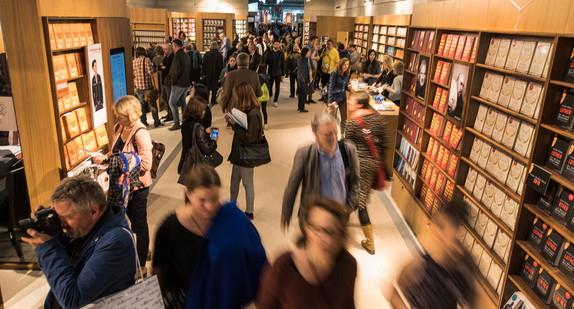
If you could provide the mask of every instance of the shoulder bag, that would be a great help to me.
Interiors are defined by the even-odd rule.
[[[159,93],[158,89],[155,84],[154,78],[155,72],[154,74],[150,76],[152,83],[152,89],[146,90],[144,90],[144,101],[148,102],[154,102],[158,99],[159,95]],[[145,69],[145,62],[146,58],[142,63],[142,72],[145,77],[146,72]]]
[[[207,164],[213,166],[214,168],[220,165],[223,161],[223,157],[215,149],[210,155],[204,155],[201,151],[197,145],[196,134],[197,128],[200,123],[196,123],[193,128],[192,147],[186,152],[184,162],[178,179],[178,183],[184,184],[185,178],[195,163],[196,164]]]
[[[161,161],[165,153],[166,148],[164,144],[155,140],[151,140],[152,144],[152,163],[151,167],[149,171],[152,178],[156,178],[158,169]],[[135,138],[138,131],[145,128],[139,128],[134,133],[132,137],[132,142],[137,154],[138,152],[137,144]]]
[[[261,126],[260,130],[260,134],[261,138],[260,142],[252,143],[245,143],[241,141],[239,143],[239,155],[242,166],[249,167],[255,167],[269,163],[271,160],[269,150],[269,145],[265,136],[263,133],[263,129]]]
[[[365,122],[359,117],[355,118],[361,127],[363,135],[366,141],[368,147],[372,156],[376,159],[378,167],[376,176],[375,180],[371,186],[375,190],[380,190],[384,189],[387,185],[387,175],[383,164],[371,136],[370,131],[366,126]]]

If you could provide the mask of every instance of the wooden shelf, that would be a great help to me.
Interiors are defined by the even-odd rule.
[[[421,153],[426,160],[430,163],[450,181],[454,184],[455,182],[455,180],[444,170],[439,166],[438,167],[437,163],[432,160],[426,152],[422,152],[424,153]]]
[[[419,122],[410,115],[403,110],[398,111],[405,117],[416,124],[418,126],[422,129],[424,128],[424,125]]]
[[[541,165],[537,165],[541,168],[551,174],[551,179],[555,181],[564,187],[568,188],[569,190],[574,191],[574,182],[560,175],[546,167]]]
[[[574,241],[574,232],[573,232],[554,218],[548,215],[536,205],[532,204],[524,203],[524,207],[536,216],[541,219],[553,229],[563,236],[569,241]]]
[[[88,128],[87,130],[81,131],[80,132],[80,133],[70,138],[66,138],[66,140],[62,142],[65,145],[77,138],[84,134],[89,132],[93,130],[94,129]]]
[[[440,137],[434,136],[435,135],[431,134],[430,129],[424,129],[427,134],[431,136],[437,140],[444,146],[449,150],[451,151],[451,154],[455,154],[460,158],[461,155],[459,150],[453,148],[450,144]]]
[[[541,124],[541,127],[548,130],[560,135],[569,139],[574,140],[574,133],[561,128],[553,124],[543,124],[545,123]]]
[[[65,114],[75,110],[86,106],[88,104],[85,102],[81,102],[80,104],[72,107],[63,111],[64,112],[59,112],[59,116],[61,116]]]
[[[77,47],[74,47],[58,49],[54,49],[50,52],[52,52],[52,54],[57,54],[64,53],[72,51],[83,52],[84,47],[87,47],[85,46],[81,46]]]
[[[439,110],[432,105],[429,104],[427,107],[432,110],[432,111],[441,115],[444,117],[446,117],[446,112],[443,112]]]
[[[410,144],[418,151],[421,152],[421,146],[411,141],[401,130],[397,130],[398,133]]]
[[[399,150],[395,148],[395,152],[405,161],[407,165],[411,167],[411,169],[414,169],[412,165],[410,163]],[[420,156],[419,154],[419,159],[418,159],[420,162]]]
[[[404,178],[400,173],[400,172],[393,168],[396,174],[396,178],[400,179],[400,180],[407,189],[408,190],[410,194],[414,196],[414,189],[413,189],[411,184],[407,181]]]
[[[423,105],[424,106],[426,106],[425,102],[419,98],[414,95],[416,94],[407,91],[405,90],[401,91],[410,97],[414,100]]]
[[[501,189],[505,191],[506,194],[511,196],[515,201],[520,202],[520,196],[515,192],[507,186],[494,177],[490,175],[491,174],[484,170],[477,164],[473,162],[469,159],[465,157],[461,157],[462,161],[469,165],[474,169],[480,173],[488,180],[496,185]]]
[[[412,71],[406,70],[405,68],[405,72],[413,75],[417,75],[417,73]]]
[[[68,82],[80,79],[86,76],[84,75],[77,75],[79,76],[69,78],[65,80]]]
[[[435,197],[439,199],[439,201],[442,205],[446,205],[447,203],[443,197],[435,191],[434,192],[434,188],[431,188],[430,184],[426,183],[422,177],[421,175],[417,174],[417,176],[422,183],[427,186],[427,195],[428,193],[428,192],[432,192],[432,193]]]
[[[526,297],[534,306],[535,308],[540,309],[550,309],[550,306],[545,304],[537,295],[520,276],[516,275],[510,275],[509,278],[514,284]]]
[[[497,224],[499,228],[501,228],[504,232],[505,233],[510,236],[514,234],[513,233],[512,229],[497,216],[493,214],[491,210],[482,204],[482,202],[480,201],[471,193],[464,187],[460,185],[457,185],[458,190],[462,193],[476,205],[480,208],[480,210],[486,214],[489,218],[490,219]]]
[[[574,84],[562,81],[555,80],[551,80],[550,83],[551,84],[557,85],[563,87],[570,88],[574,88]]]
[[[503,68],[497,68],[499,67],[484,65],[486,64],[477,63],[476,66],[482,68],[487,69],[492,71],[496,71],[507,75],[512,75],[531,80],[540,81],[538,82],[544,83],[546,80],[546,78],[538,77],[540,76],[535,76],[505,69]]]
[[[475,240],[475,242],[479,243],[483,250],[487,251],[492,260],[495,262],[504,270],[506,269],[506,263],[494,252],[492,248],[491,248],[485,243],[483,238],[474,230],[474,228],[469,226],[467,221],[462,219],[462,223],[470,234],[472,235]]]
[[[529,159],[525,157],[504,145],[496,141],[480,132],[479,132],[473,128],[467,126],[466,130],[475,136],[487,141],[488,142],[493,145],[497,148],[501,150],[508,155],[509,155],[514,159],[516,159],[523,163],[523,164],[528,165],[529,163]]]
[[[519,119],[530,123],[535,125],[537,124],[537,120],[521,114],[499,105],[476,96],[472,96],[471,99],[499,110],[509,115]]]
[[[431,80],[430,82],[433,84],[434,84],[443,88],[445,88],[450,91],[450,85],[445,85],[435,81]]]
[[[466,60],[452,58],[444,56],[438,55],[439,54],[434,54],[434,56],[440,60],[446,61],[450,61],[454,63],[459,63],[468,65],[472,65],[475,63],[468,61],[464,61]]]

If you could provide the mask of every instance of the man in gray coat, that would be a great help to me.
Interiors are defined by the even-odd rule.
[[[223,113],[230,112],[235,105],[235,100],[232,92],[235,87],[242,83],[246,83],[250,85],[254,91],[257,98],[263,95],[259,81],[259,77],[257,73],[248,69],[249,63],[249,55],[246,53],[240,53],[237,57],[237,63],[238,69],[235,70],[228,73],[225,79],[223,90],[222,109]]]
[[[320,196],[334,199],[347,206],[350,211],[355,209],[358,204],[359,180],[359,164],[355,144],[337,140],[338,130],[335,118],[326,112],[314,116],[311,123],[313,134],[317,142],[297,149],[288,183],[284,193],[281,217],[281,229],[284,230],[289,225],[291,218],[297,193],[300,185],[302,186],[301,193],[301,201],[312,196]]]

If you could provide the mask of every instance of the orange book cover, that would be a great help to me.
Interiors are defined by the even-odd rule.
[[[453,125],[453,123],[449,121],[447,121],[445,127],[442,137],[443,139],[444,140],[448,142],[449,139],[452,131]]]
[[[434,191],[439,195],[441,194],[442,189],[445,179],[444,175],[441,173],[439,173],[437,177],[437,179]]]
[[[436,184],[437,178],[439,173],[437,169],[434,169],[429,183],[429,187],[434,188]]]
[[[443,120],[443,116],[437,113],[434,113],[433,118],[431,123],[430,132],[435,136],[439,136],[440,131],[442,122]]]
[[[438,82],[439,80],[440,75],[442,67],[443,67],[443,61],[439,60],[436,67],[435,72],[433,79],[434,82]]]
[[[461,60],[465,44],[466,40],[466,36],[461,35],[459,38],[455,54],[454,58],[460,60]]]
[[[477,44],[474,44],[473,48],[469,62],[474,63],[475,63],[477,51],[478,46],[478,42]]]
[[[77,113],[78,120],[81,133],[82,132],[84,132],[88,130],[89,128],[89,126],[85,108],[81,108],[76,111]]]
[[[423,177],[424,179],[424,177],[426,173],[426,171],[428,167],[428,161],[426,160],[424,160],[424,162],[422,166],[420,174],[422,179]]]
[[[57,97],[58,98],[62,98],[69,95],[70,94],[69,83],[68,85],[67,81],[59,81],[56,83]]]
[[[72,42],[74,47],[79,47],[81,46],[80,37],[80,29],[77,23],[73,23],[75,24],[70,24],[71,31],[72,37]]]
[[[443,53],[442,54],[443,57],[448,57],[448,55],[450,51],[453,39],[453,34],[448,34],[447,37],[446,42]]]
[[[426,197],[427,191],[428,190],[426,185],[423,185],[421,189],[420,198],[423,202],[424,201]]]
[[[459,37],[459,35],[453,35],[452,41],[450,47],[449,52],[447,57],[450,58],[454,58],[455,53]]]
[[[75,53],[67,53],[69,54],[65,54],[67,66],[70,77],[71,78],[73,78],[79,76],[78,67],[77,65]]]
[[[447,62],[444,62],[440,77],[439,83],[444,85],[448,85],[448,80],[449,76],[450,68],[451,63]]]
[[[465,46],[463,51],[461,60],[465,61],[469,61],[475,37],[471,36],[468,36],[466,40]]]
[[[58,49],[62,49],[66,48],[65,40],[64,35],[64,31],[62,25],[63,24],[58,23],[56,24],[52,24],[53,29],[56,41],[56,45]]]
[[[444,191],[443,196],[444,197],[446,201],[450,201],[452,199],[454,191],[454,184],[451,182],[447,180]]]
[[[48,24],[48,28],[50,44],[50,48],[53,50],[57,49],[57,45],[54,31],[53,26],[53,24]]]
[[[448,95],[449,90],[443,89],[440,100],[438,109],[442,112],[445,112]]]
[[[64,32],[65,47],[68,48],[72,48],[73,46],[72,34],[70,24],[66,23],[64,23],[63,25],[62,23],[63,34]]]
[[[63,119],[64,118],[60,117],[60,126],[61,130],[62,142],[66,142],[67,138],[66,137],[66,132],[64,124]]]
[[[83,149],[85,149],[81,136],[78,137],[72,141],[72,143],[76,143],[76,146],[78,150],[78,160],[83,160],[88,155],[84,152],[80,150]]]
[[[442,161],[444,155],[445,147],[443,145],[439,145],[438,149],[437,157],[435,162],[438,164]]]
[[[79,127],[77,115],[75,111],[73,111],[62,116],[66,133],[66,135],[68,139],[72,138],[76,136],[80,133],[80,127]]]
[[[457,149],[460,141],[462,137],[463,131],[462,129],[453,127],[452,133],[451,134],[450,145],[455,149]]]
[[[59,97],[58,99],[57,97],[58,107],[58,111],[60,114],[64,111],[65,111],[64,103],[63,102],[63,98]]]
[[[429,164],[425,174],[424,181],[425,183],[429,183],[431,178],[432,173],[434,169],[434,166],[430,164]]]
[[[68,85],[69,92],[72,102],[72,106],[76,106],[80,105],[80,104],[77,87],[75,82],[69,82]]]
[[[428,212],[432,215],[433,215],[439,212],[441,208],[440,205],[440,200],[439,202],[438,198],[435,198],[433,202],[431,210]]]
[[[73,107],[73,103],[72,98],[69,94],[62,98],[63,102],[64,110],[68,110],[72,108]]]
[[[98,147],[101,147],[107,144],[108,144],[108,140],[107,131],[105,125],[103,125],[95,129],[96,138],[98,145]]]
[[[91,151],[95,151],[98,147],[97,148],[97,144],[94,131],[91,131],[87,133],[82,135],[82,140],[84,147],[84,149]]]
[[[457,156],[453,154],[450,159],[448,166],[447,172],[449,176],[454,177],[458,161],[458,157]]]
[[[441,96],[441,91],[442,93],[443,89],[444,88],[438,87],[437,86],[432,106],[438,109]]]
[[[437,141],[433,139],[434,143],[433,142],[433,146],[431,150],[430,157],[433,161],[436,161],[436,159],[438,152],[438,148],[439,144],[438,141]]]
[[[90,45],[94,44],[94,40],[92,31],[91,24],[89,23],[84,23],[84,29],[86,36],[87,44]]]
[[[86,33],[84,28],[84,24],[80,23],[75,24],[75,25],[77,29],[79,41],[80,41],[80,46],[87,46],[87,38]]]
[[[71,167],[72,166],[76,165],[79,161],[79,156],[78,158],[79,153],[79,149],[77,148],[77,144],[74,142],[72,141],[68,143],[65,145],[68,156],[68,160]]]
[[[66,171],[70,170],[70,166],[69,157],[67,149],[67,147],[64,147],[64,152],[66,168]]]
[[[76,64],[78,73],[78,75],[84,75],[85,73],[83,68],[81,54],[79,53],[74,53],[75,57]]]
[[[56,81],[66,80],[69,78],[69,74],[66,62],[65,56],[63,55],[55,55],[57,56],[53,56],[53,67]]]
[[[425,208],[429,214],[432,210],[432,206],[434,202],[435,198],[433,194],[429,194],[427,193],[426,195],[424,205],[425,203]]]
[[[449,158],[451,154],[450,149],[449,151],[446,147],[445,150],[440,162],[438,162],[439,166],[444,170],[448,169],[447,168]]]
[[[451,145],[452,147],[453,141],[455,138],[455,134],[456,136],[458,129],[459,131],[459,128],[453,125],[451,132],[449,141],[449,145]]]
[[[446,38],[447,40],[447,34],[445,33],[444,32],[441,36],[437,53],[437,55],[442,56],[445,48]]]

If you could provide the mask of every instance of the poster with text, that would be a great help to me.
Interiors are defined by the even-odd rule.
[[[90,84],[91,98],[91,103],[94,125],[94,129],[107,122],[107,117],[105,97],[105,93],[103,69],[102,53],[101,44],[88,45],[88,59]]]
[[[461,117],[464,104],[464,100],[466,96],[468,76],[469,72],[469,66],[463,65],[464,64],[455,63],[453,67],[448,103],[448,114],[457,120],[461,120]]]

